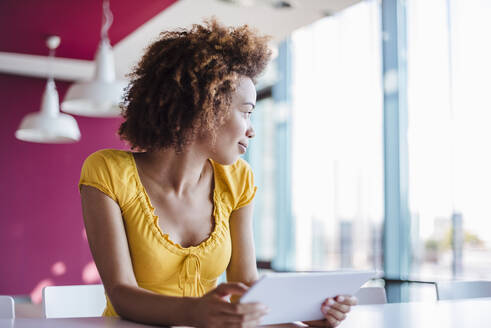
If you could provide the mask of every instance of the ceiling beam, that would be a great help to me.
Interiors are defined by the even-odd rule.
[[[50,61],[48,56],[29,55],[16,53],[0,52],[0,72],[3,73],[42,78],[47,78],[49,74]],[[83,80],[90,80],[92,77],[95,69],[95,65],[92,61],[54,57],[51,70],[55,79],[70,81]]]

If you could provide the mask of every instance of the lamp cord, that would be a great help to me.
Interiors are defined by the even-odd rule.
[[[109,41],[108,32],[109,29],[112,24],[113,20],[113,15],[110,9],[110,5],[109,0],[103,0],[103,13],[102,22],[101,35],[101,39]]]
[[[53,67],[55,52],[57,50],[53,49],[50,49],[49,52],[48,69],[48,79],[49,81],[53,81],[54,80]]]

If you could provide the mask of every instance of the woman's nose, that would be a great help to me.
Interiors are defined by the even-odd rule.
[[[252,128],[252,124],[247,130],[246,132],[246,136],[249,138],[254,138],[255,136],[255,132],[253,126]]]

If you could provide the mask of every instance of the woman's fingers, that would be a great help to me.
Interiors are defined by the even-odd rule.
[[[248,288],[245,284],[241,283],[222,283],[214,289],[211,293],[213,293],[220,297],[223,297],[231,295],[241,295],[245,293],[248,289]]]
[[[237,304],[225,303],[221,308],[221,313],[223,317],[223,321],[231,324],[252,325],[258,325],[262,317],[268,312],[268,308],[262,304],[258,303],[251,303]]]
[[[321,310],[324,315],[325,320],[319,321],[309,321],[303,322],[312,327],[336,327],[347,317],[347,313],[351,310],[351,306],[356,305],[357,301],[356,297],[351,296],[347,295],[340,295],[333,298],[329,298],[324,301],[321,306]]]
[[[357,304],[358,302],[357,298],[355,296],[343,295],[339,295],[334,298],[334,299],[336,302],[351,306],[353,306]]]
[[[328,308],[323,311],[323,312],[327,320],[329,317],[333,317],[334,318],[338,321],[343,321],[346,317],[346,313],[345,313],[333,308]]]
[[[266,306],[260,303],[225,303],[223,307],[222,312],[234,315],[243,315],[253,313],[263,313],[263,314],[267,313],[268,309]]]
[[[343,304],[344,303],[334,303],[334,304],[330,306],[330,308],[341,312],[343,313],[347,313],[350,312],[351,308],[351,306]]]
[[[356,297],[348,296],[338,296],[334,298],[330,298],[326,299],[322,305],[322,307],[328,308],[332,308],[339,311],[344,313],[348,313],[350,311],[351,307],[352,306],[357,304],[357,300]]]
[[[225,327],[229,328],[236,327],[254,327],[260,324],[260,321],[266,312],[264,311],[250,311],[252,307],[244,307],[237,311],[247,311],[243,313],[241,312],[226,312],[231,310],[225,307],[221,304],[216,304],[211,308],[209,308],[209,317],[206,322],[213,327]]]
[[[207,294],[202,297],[200,304],[202,304],[201,308],[201,312],[205,314],[205,318],[204,322],[207,322],[210,327],[226,327],[228,328],[239,327],[243,328],[248,327],[255,327],[260,324],[261,319],[268,311],[267,307],[259,303],[231,303],[225,300],[226,297],[232,295],[242,295],[248,288],[245,284],[239,283],[226,283],[218,286]]]
[[[324,304],[321,306],[321,310],[324,315],[326,319],[333,318],[337,320],[335,321],[341,321],[345,319],[346,317],[346,313],[338,310],[337,308],[333,307],[335,305],[328,305]]]
[[[264,315],[264,313],[251,313],[249,314],[241,315],[223,314],[222,317],[223,321],[228,323],[231,324],[248,324],[252,322],[259,322]]]
[[[352,305],[355,305],[357,302],[357,298],[345,295],[341,295],[334,298],[329,298],[322,304],[321,309],[327,321],[331,327],[336,327],[342,321],[346,318],[347,314],[350,310]]]

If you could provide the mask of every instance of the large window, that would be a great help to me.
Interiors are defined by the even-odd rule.
[[[426,279],[463,278],[491,278],[491,205],[491,111],[491,99],[488,95],[491,87],[491,40],[488,35],[491,28],[491,2],[484,0],[437,0],[431,1],[413,0],[408,2],[408,80],[410,207],[413,229],[413,257],[412,274],[421,278]]]
[[[382,230],[384,217],[383,124],[381,49],[382,37],[391,37],[381,31],[379,0],[367,0],[359,3],[333,16],[327,17],[292,34],[289,44],[291,59],[287,73],[278,71],[281,82],[288,75],[291,92],[287,102],[277,103],[274,96],[258,103],[256,118],[259,145],[251,150],[250,160],[256,172],[259,187],[255,224],[259,258],[272,260],[285,250],[283,239],[295,246],[290,269],[305,270],[351,268],[363,269],[368,268],[382,269]],[[410,234],[411,254],[410,278],[425,280],[452,278],[489,279],[491,275],[491,152],[491,99],[488,95],[491,84],[491,42],[488,35],[491,28],[491,2],[484,0],[412,0],[406,2],[407,24],[407,55],[409,202],[411,225],[405,233]],[[282,162],[288,162],[288,176],[279,176],[275,173]],[[279,125],[289,121],[287,139],[279,136]],[[281,179],[289,180],[287,191],[292,198],[276,196],[286,191]],[[291,234],[280,229],[285,224],[294,227]],[[282,140],[289,145],[287,152],[278,145]],[[278,212],[285,208],[291,208],[291,216]]]
[[[377,1],[365,1],[333,16],[327,17],[311,25],[298,30],[280,48],[280,55],[270,68],[283,86],[273,90],[271,96],[259,101],[253,119],[256,137],[246,157],[254,169],[258,193],[256,197],[255,230],[257,257],[261,260],[273,260],[281,270],[309,270],[350,268],[365,269],[382,269],[382,256],[381,243],[383,218],[382,93],[381,88],[380,9]]]
[[[382,108],[379,5],[377,1],[365,1],[331,17],[327,17],[309,26],[296,31],[292,36],[292,195],[293,216],[295,221],[296,268],[303,270],[351,268],[364,269],[370,268],[381,269],[381,237],[383,218],[383,201]]]

